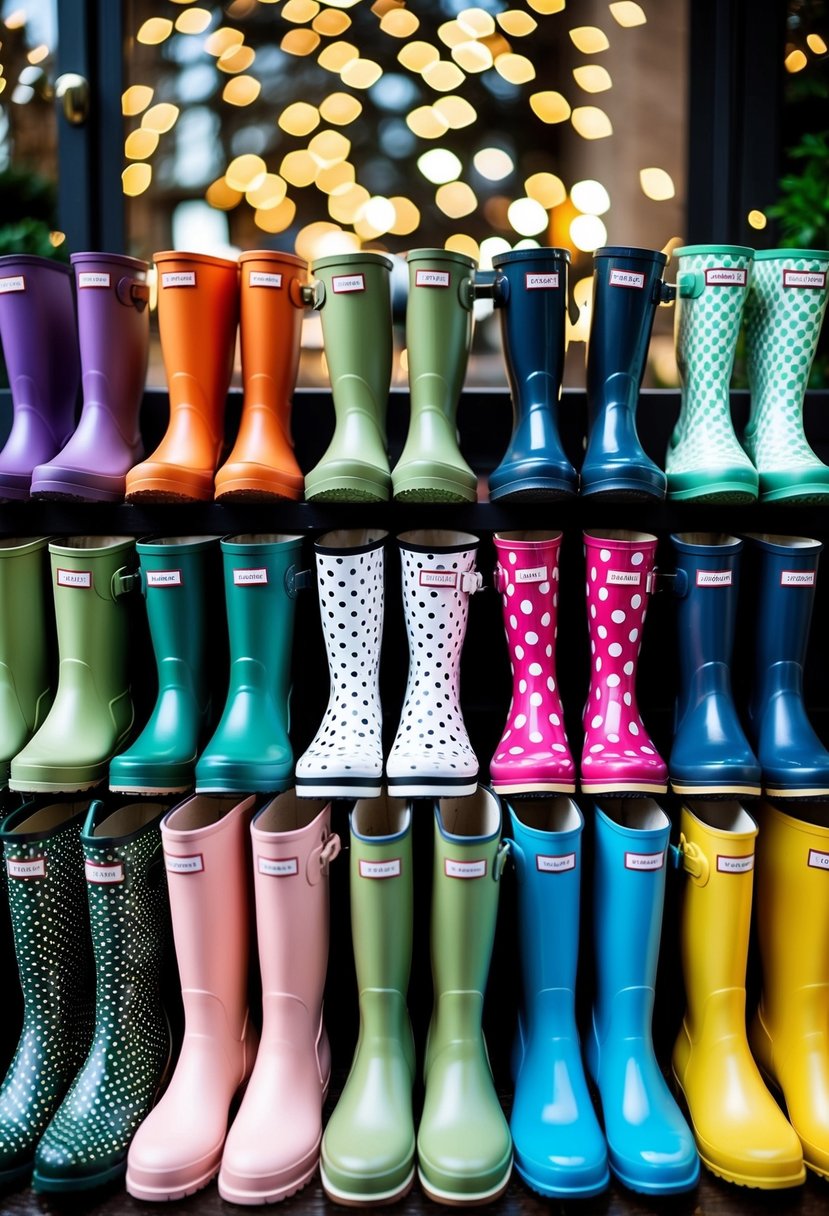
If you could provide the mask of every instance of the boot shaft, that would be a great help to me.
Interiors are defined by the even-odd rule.
[[[558,248],[544,248],[532,250],[519,250],[497,255],[492,261],[496,273],[494,301],[499,315],[504,356],[510,388],[515,423],[534,410],[554,411],[559,403],[564,366],[570,251]]]
[[[634,700],[636,666],[641,647],[643,627],[653,586],[657,540],[652,534],[613,530],[595,531],[584,534],[588,620],[588,627],[591,640],[591,688],[601,688],[602,694],[596,701],[607,699],[618,706],[622,718],[631,717],[626,711]],[[585,713],[597,711],[589,698]]]
[[[358,988],[361,993],[367,989],[395,990],[405,1003],[411,966],[413,933],[413,872],[411,803],[383,795],[379,798],[356,801],[350,817],[350,901],[353,943]]]
[[[424,248],[411,251],[407,256],[409,271],[409,288],[406,316],[406,340],[411,407],[413,416],[422,410],[433,410],[449,423],[454,432],[458,402],[464,379],[472,337],[475,260],[465,255],[441,249]],[[435,421],[434,425],[439,434],[440,423]]]
[[[376,529],[345,529],[324,534],[315,541],[314,547],[321,618],[332,687],[348,686],[348,692],[354,691],[351,681],[357,678],[379,697],[377,685],[383,628],[385,564],[387,532]],[[348,673],[350,659],[360,666],[358,671]]]
[[[280,251],[258,250],[240,255],[240,342],[245,408],[262,407],[278,417],[283,436],[290,443],[289,421],[291,397],[295,387],[300,356],[300,345],[304,308],[301,291],[307,280],[306,262],[295,255]]]
[[[751,563],[753,601],[758,605],[756,628],[756,663],[758,696],[768,679],[776,675],[768,670],[781,664],[801,669],[796,679],[801,679],[808,644],[816,587],[818,563],[823,545],[813,538],[749,533],[747,555]]]
[[[119,696],[128,685],[128,655],[129,613],[124,597],[135,568],[135,542],[129,537],[92,537],[69,538],[49,545],[60,661],[77,660],[94,667],[99,676],[101,693],[108,700],[107,691]]]
[[[218,546],[216,537],[175,536],[137,542],[136,548],[139,558],[142,584],[154,653],[159,671],[159,687],[163,687],[167,675],[174,681],[186,680],[200,707],[208,697],[207,658],[207,622],[205,606],[218,572]]]
[[[765,426],[783,438],[791,429],[791,420],[798,420],[829,297],[829,254],[825,251],[796,249],[756,252],[745,314],[747,365],[752,407],[751,427]]]
[[[14,407],[33,409],[44,419],[56,446],[63,441],[71,429],[80,381],[80,363],[71,267],[34,255],[11,255],[0,258],[0,335]],[[44,453],[41,458],[48,459],[54,452]]]
[[[742,541],[726,534],[684,533],[671,535],[671,541],[675,552],[676,574],[674,590],[677,598],[678,650],[680,670],[680,715],[682,703],[707,691],[723,691],[730,696],[730,667],[734,643]]]
[[[48,538],[6,538],[0,540],[0,701],[0,712],[5,737],[4,754],[10,757],[16,753],[43,720],[51,702],[49,683],[48,642],[52,624],[47,618],[47,600],[50,574],[47,552]]]
[[[747,247],[724,245],[683,246],[673,252],[678,266],[674,331],[677,360],[683,391],[683,402],[705,407],[706,425],[710,425],[710,412],[713,404],[718,403],[724,408],[730,421],[729,387],[740,328],[751,277],[754,251]]]

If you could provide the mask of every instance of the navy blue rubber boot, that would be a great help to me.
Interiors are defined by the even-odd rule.
[[[669,765],[671,785],[675,793],[700,797],[753,797],[761,794],[761,769],[743,730],[732,697],[731,674],[742,540],[723,534],[687,533],[670,536],[677,556],[674,590],[678,600],[678,650],[680,670],[680,689],[677,702],[675,734]]]

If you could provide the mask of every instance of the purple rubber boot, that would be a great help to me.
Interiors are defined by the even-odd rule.
[[[148,263],[122,255],[89,252],[74,254],[71,258],[76,280],[84,405],[76,432],[55,458],[34,469],[31,495],[98,501],[119,501],[124,499],[126,472],[144,455],[138,423],[146,373],[149,339],[149,289],[146,282]]]
[[[80,371],[71,268],[37,255],[12,255],[0,257],[0,333],[13,403],[13,425],[0,455],[0,499],[28,499],[34,467],[54,457],[74,430]]]

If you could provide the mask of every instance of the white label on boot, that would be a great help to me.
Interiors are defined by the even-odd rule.
[[[360,877],[372,879],[386,879],[399,877],[401,873],[401,858],[392,858],[373,862],[360,858],[359,867]]]
[[[750,854],[745,856],[739,856],[717,855],[717,868],[718,872],[734,874],[740,874],[750,872],[754,867],[754,855]]]
[[[111,284],[111,277],[109,273],[105,272],[82,272],[78,274],[78,289],[93,288],[109,288]]]
[[[151,571],[147,570],[146,575],[147,585],[153,587],[182,586],[182,574],[181,570],[159,570]]]
[[[645,285],[645,277],[644,273],[615,269],[611,269],[609,277],[609,285],[630,288],[643,289]]]
[[[69,570],[57,568],[57,586],[90,589],[92,586],[92,571],[81,571]]]
[[[546,566],[536,568],[520,570],[515,570],[515,583],[535,583],[546,582],[548,579],[548,571]]]
[[[445,858],[445,873],[447,877],[462,879],[473,879],[484,877],[487,872],[487,859],[467,861]]]
[[[282,288],[282,273],[262,272],[250,271],[248,279],[248,285],[252,287]]]
[[[784,269],[783,274],[783,288],[823,289],[826,285],[826,273],[817,271],[801,271]]]
[[[190,874],[203,872],[204,868],[203,855],[199,854],[188,856],[178,856],[165,854],[165,861],[166,869],[169,873],[180,874]]]
[[[18,276],[11,276],[0,278],[0,294],[5,294],[15,292],[21,292],[26,290],[24,276],[20,275]]]
[[[355,292],[361,292],[365,290],[365,276],[361,273],[359,274],[332,276],[332,290],[335,294]]]
[[[605,583],[608,585],[624,585],[639,586],[641,579],[641,572],[637,571],[620,571],[608,570],[606,573]]]
[[[268,584],[268,573],[267,568],[236,568],[233,572],[233,579],[234,585],[240,586],[245,585],[264,585]]]
[[[815,580],[816,576],[815,571],[781,571],[780,586],[802,586],[811,587],[815,585]]]
[[[536,863],[538,871],[549,873],[558,873],[576,869],[576,853],[570,853],[563,855],[536,855]]]
[[[415,279],[415,286],[427,287],[448,288],[450,285],[450,276],[449,272],[434,270],[416,270]]]
[[[705,270],[705,285],[746,286],[747,280],[747,273],[746,269],[720,267],[713,267]]]
[[[544,289],[554,289],[559,287],[559,275],[557,271],[550,273],[525,273],[525,290]]]
[[[697,570],[696,575],[696,586],[724,587],[728,587],[732,586],[732,570],[719,571]]]
[[[625,852],[625,868],[638,871],[653,871],[662,869],[664,865],[664,852],[661,851],[656,853],[647,853]]]
[[[419,585],[429,587],[442,587],[457,588],[458,582],[458,576],[457,572],[451,571],[437,571],[421,570],[419,577]]]
[[[809,867],[824,870],[829,870],[829,852],[822,851],[814,849],[809,849],[808,863]]]
[[[298,874],[299,870],[298,858],[294,857],[281,859],[274,859],[258,856],[258,869],[261,874],[275,877],[294,876]]]
[[[7,872],[10,877],[17,879],[28,879],[45,877],[46,871],[46,857],[37,857],[26,860],[20,860],[8,859],[6,863]]]
[[[161,278],[163,288],[183,287],[196,286],[196,272],[192,271],[188,272],[170,272],[162,273]]]
[[[104,885],[120,883],[124,881],[124,864],[120,862],[116,863],[98,863],[85,860],[85,873],[87,881],[91,883]]]

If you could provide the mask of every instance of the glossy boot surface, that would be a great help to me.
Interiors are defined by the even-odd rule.
[[[0,539],[0,741],[0,782],[8,782],[11,760],[25,745],[42,724],[52,703],[48,656],[51,621],[47,618],[51,612],[50,574],[47,551],[48,538],[10,538]]]

